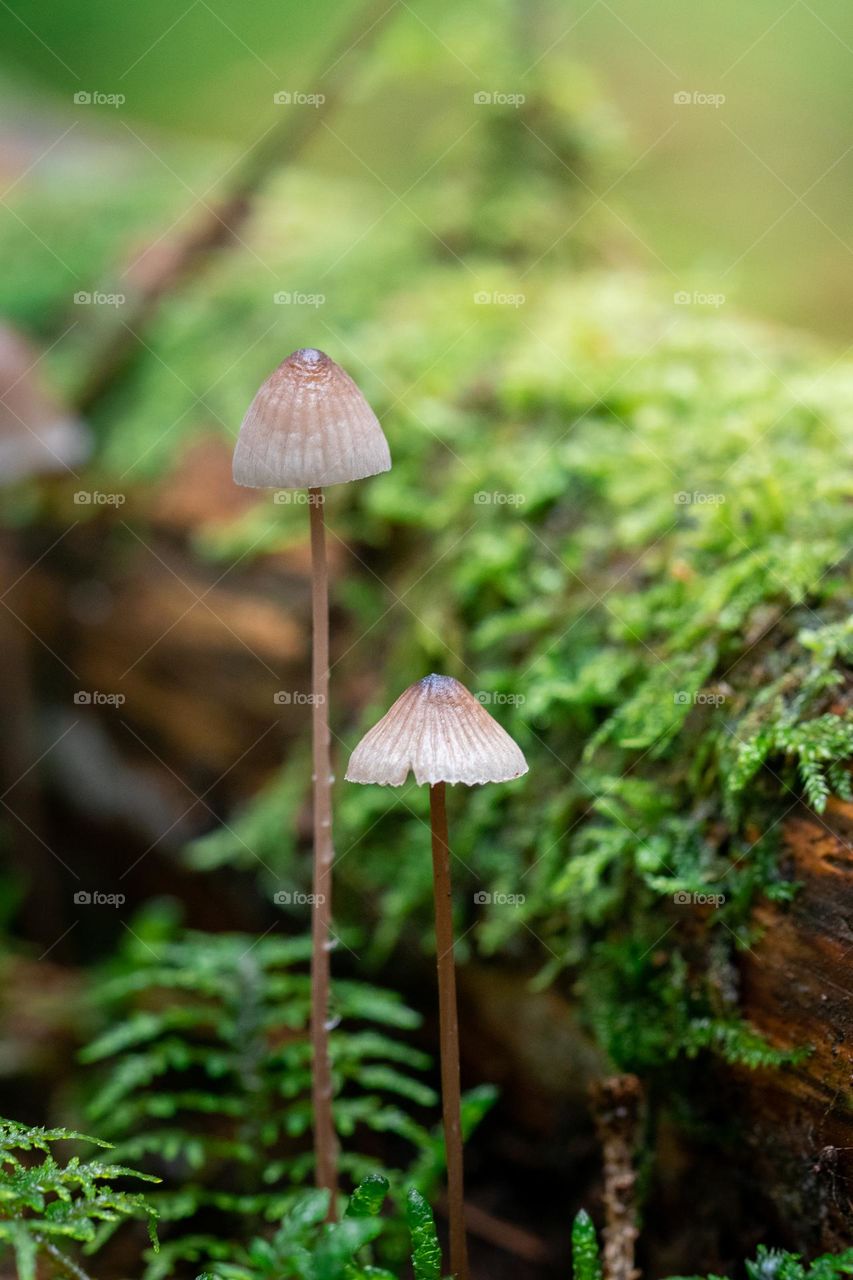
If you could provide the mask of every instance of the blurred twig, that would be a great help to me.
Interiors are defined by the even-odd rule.
[[[549,1252],[545,1243],[540,1237],[515,1223],[511,1223],[490,1213],[479,1206],[467,1202],[465,1206],[466,1227],[470,1235],[530,1263],[544,1265],[549,1260]],[[446,1217],[448,1210],[448,1203],[446,1195],[439,1194],[436,1199],[436,1206]]]
[[[323,63],[326,69],[310,82],[322,99],[314,110],[292,112],[244,157],[229,188],[207,208],[195,225],[164,254],[159,256],[155,266],[127,291],[126,302],[105,337],[99,338],[73,401],[81,412],[89,412],[120,378],[141,347],[139,332],[150,322],[162,298],[200,270],[215,251],[239,241],[239,231],[251,212],[253,198],[267,177],[277,168],[293,161],[317,133],[327,117],[336,111],[363,57],[397,9],[400,0],[367,0],[354,22],[326,53]]]
[[[635,1244],[637,1236],[636,1173],[635,1162],[642,1090],[640,1082],[636,1076],[627,1074],[606,1079],[593,1086],[592,1097],[597,1129],[603,1152],[606,1225],[604,1231],[604,1280],[638,1280],[640,1273],[634,1266]]]

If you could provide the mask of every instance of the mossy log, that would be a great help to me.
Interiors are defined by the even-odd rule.
[[[291,706],[286,728],[257,745],[275,710],[274,694],[284,684],[296,689],[307,680],[309,584],[302,548],[277,557],[276,568],[240,568],[224,582],[219,568],[204,569],[181,542],[201,514],[195,489],[192,510],[183,513],[179,486],[151,501],[146,544],[128,538],[118,574],[111,540],[122,519],[114,514],[76,531],[61,564],[51,555],[10,596],[12,606],[45,643],[62,649],[85,690],[123,691],[126,701],[118,711],[76,706],[75,715],[97,718],[113,752],[129,767],[153,771],[171,791],[176,814],[190,799],[176,792],[173,778],[191,773],[201,786],[244,757],[219,799],[228,805],[257,788],[308,722]],[[787,905],[758,900],[753,917],[763,934],[739,956],[742,1013],[779,1050],[812,1049],[796,1066],[754,1072],[732,1067],[741,1131],[766,1195],[780,1207],[793,1245],[808,1251],[842,1247],[853,1234],[853,983],[849,972],[853,947],[853,806],[832,799],[822,817],[799,805],[784,820],[783,874],[801,887]],[[530,997],[528,973],[472,963],[461,974],[464,1050],[471,1077],[498,1080],[527,1149],[537,1145],[553,1169],[590,1158],[590,1132],[576,1129],[590,1082],[607,1069],[601,1054],[581,1030],[572,1002],[553,992]],[[157,741],[157,758],[140,747],[133,731],[146,741]],[[209,827],[212,815],[199,805],[197,830]],[[568,1143],[564,1151],[555,1147],[555,1124]],[[68,675],[66,695],[71,699],[77,679]]]
[[[784,849],[790,878],[802,886],[793,901],[785,907],[763,902],[754,911],[764,936],[741,955],[742,999],[745,1015],[776,1047],[795,1050],[807,1044],[811,1051],[798,1065],[744,1076],[741,1085],[744,1100],[743,1123],[760,1176],[795,1233],[797,1244],[807,1250],[848,1247],[853,1234],[853,977],[853,805],[832,800],[821,817],[801,808],[787,818],[784,830]]]

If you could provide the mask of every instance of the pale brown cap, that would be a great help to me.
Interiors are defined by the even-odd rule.
[[[257,488],[317,488],[358,479],[389,470],[391,463],[388,445],[378,419],[351,377],[325,353],[311,348],[294,351],[262,384],[249,408],[240,429],[233,460],[233,479],[239,485]]]
[[[418,784],[459,783],[471,785],[512,780],[527,772],[528,766],[520,748],[484,707],[460,682],[451,677],[432,674],[407,688],[381,720],[363,738],[351,755],[345,778],[352,782],[402,786],[411,768]]]

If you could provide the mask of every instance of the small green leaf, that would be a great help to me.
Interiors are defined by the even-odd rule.
[[[346,1217],[354,1218],[377,1217],[381,1211],[386,1196],[390,1188],[390,1184],[386,1178],[378,1174],[368,1176],[354,1191],[346,1211]]]
[[[575,1219],[572,1230],[572,1242],[573,1274],[574,1280],[602,1280],[602,1272],[596,1230],[588,1213],[581,1208]]]
[[[433,1214],[429,1204],[417,1190],[412,1187],[407,1194],[406,1214],[412,1241],[412,1262],[415,1280],[441,1280],[441,1252],[437,1236]]]

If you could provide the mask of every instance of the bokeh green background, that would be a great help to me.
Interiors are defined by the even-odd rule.
[[[853,12],[842,0],[755,0],[749,5],[723,0],[711,6],[650,0],[599,0],[567,7],[529,3],[493,8],[493,21],[471,21],[485,10],[450,0],[400,6],[382,38],[382,90],[374,93],[369,70],[359,81],[359,92],[310,152],[313,165],[401,193],[452,146],[454,159],[466,154],[459,137],[470,123],[470,95],[479,89],[523,92],[532,64],[578,62],[593,72],[604,99],[618,107],[626,132],[623,162],[595,189],[631,226],[625,233],[639,260],[680,286],[714,290],[750,310],[842,339],[851,338],[849,207],[853,193],[853,159],[848,134]],[[17,1],[0,7],[0,44],[7,133],[37,125],[40,110],[81,123],[70,99],[79,88],[127,95],[122,111],[94,107],[84,121],[114,136],[123,149],[145,151],[123,126],[140,131],[169,166],[153,163],[151,180],[174,187],[176,199],[187,198],[185,169],[174,162],[179,143],[202,149],[213,177],[277,119],[272,93],[281,87],[309,92],[336,32],[344,32],[358,11],[353,4],[220,0],[116,6],[104,0]],[[724,94],[725,104],[672,107],[676,92]],[[412,217],[400,204],[390,219]]]

